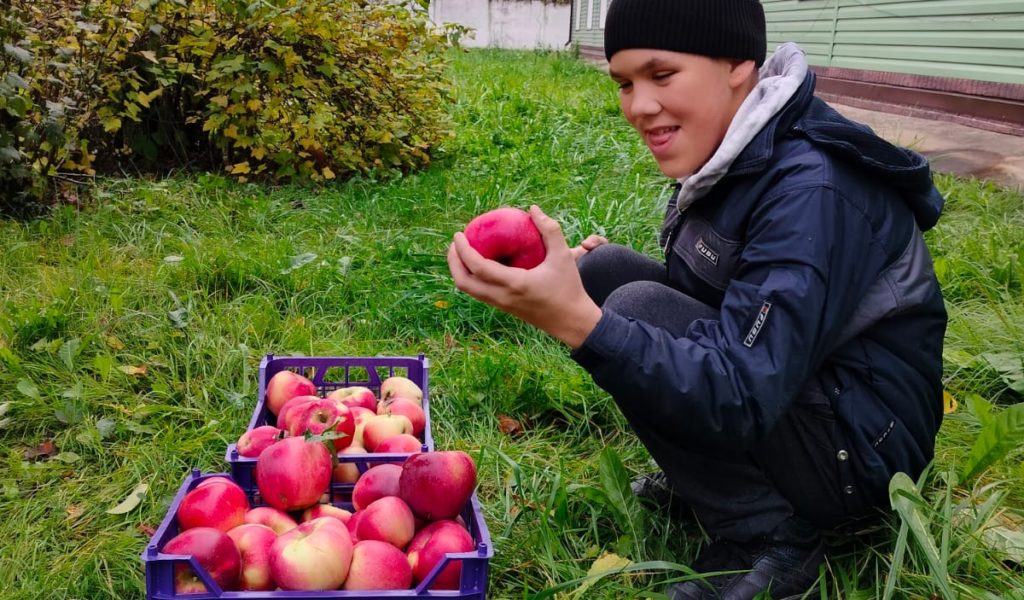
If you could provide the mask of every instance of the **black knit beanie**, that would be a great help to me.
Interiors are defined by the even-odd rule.
[[[764,62],[766,55],[766,27],[763,9],[758,0],[613,0],[608,9],[605,28],[605,53],[608,60],[619,50],[636,48],[668,50],[718,58],[753,59],[759,68]]]

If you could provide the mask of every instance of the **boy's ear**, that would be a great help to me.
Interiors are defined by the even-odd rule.
[[[754,60],[729,60],[730,69],[729,70],[729,82],[731,87],[736,88],[743,86],[755,76],[757,69]]]

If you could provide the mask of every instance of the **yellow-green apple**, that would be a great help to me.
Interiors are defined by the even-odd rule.
[[[184,496],[176,512],[179,529],[185,530],[197,527],[213,527],[225,532],[244,522],[244,516],[249,507],[248,499],[243,489],[230,479],[223,477],[212,477],[204,479]]]
[[[416,515],[428,520],[453,519],[459,514],[471,497],[476,485],[476,468],[471,457],[463,451],[438,451],[410,455],[403,463],[399,484],[399,496],[408,503]]]
[[[377,400],[376,396],[371,389],[363,386],[351,386],[336,389],[326,395],[327,399],[344,404],[349,407],[358,406],[372,410],[376,407]]]
[[[475,548],[474,541],[466,529],[454,521],[445,519],[432,522],[416,533],[405,552],[412,568],[414,584],[419,585],[447,554],[469,552]],[[458,560],[450,560],[434,579],[428,589],[459,589],[462,561]]]
[[[352,556],[353,544],[346,525],[335,518],[323,517],[304,523],[277,538],[270,549],[270,564],[272,577],[282,590],[322,591],[335,589],[341,586],[349,572]]]
[[[404,415],[383,414],[370,417],[365,423],[363,431],[363,445],[369,452],[376,452],[377,445],[386,438],[403,433],[411,435],[413,430],[411,421]]]
[[[257,427],[242,434],[236,444],[236,448],[240,457],[256,458],[263,450],[283,437],[285,432],[272,425],[264,425]]]
[[[352,504],[357,512],[367,508],[373,501],[386,496],[397,496],[399,492],[399,481],[403,471],[402,465],[395,463],[384,463],[372,467],[366,470],[355,483],[352,492]]]
[[[289,514],[281,510],[267,506],[253,507],[245,513],[245,523],[257,524],[264,525],[270,528],[278,535],[286,532],[296,527],[297,523]]]
[[[292,409],[289,415],[288,433],[292,436],[301,436],[308,432],[314,435],[320,435],[328,431],[336,433],[342,436],[329,441],[337,451],[352,444],[354,438],[355,422],[348,407],[336,404],[326,399],[318,399]]]
[[[407,377],[395,375],[387,378],[382,381],[380,389],[380,401],[386,401],[394,397],[404,397],[422,405],[423,391],[419,385]]]
[[[412,539],[415,533],[415,521],[412,511],[404,501],[396,496],[385,496],[374,501],[362,511],[362,515],[356,526],[356,534],[359,540],[365,540],[372,539],[387,542],[400,549],[404,549]]]
[[[297,373],[285,370],[279,372],[272,376],[266,387],[265,398],[267,408],[273,415],[278,415],[280,410],[288,400],[297,396],[317,395],[317,388],[311,380]]]
[[[276,424],[278,428],[287,432],[295,414],[300,414],[306,405],[310,402],[320,400],[320,396],[310,395],[305,396],[298,396],[291,399],[286,402],[277,415]]]
[[[317,503],[322,495],[329,490],[332,468],[332,454],[324,443],[315,441],[308,441],[302,437],[288,437],[274,444],[265,450],[257,460],[256,477],[257,486],[264,501],[271,506],[287,512],[304,509]]]
[[[328,503],[320,503],[304,510],[301,516],[301,522],[307,522],[322,517],[336,518],[345,524],[352,516],[352,512]]]
[[[362,540],[354,544],[351,566],[342,590],[395,590],[410,589],[412,582],[412,570],[404,553],[393,545],[379,540]]]
[[[224,590],[233,590],[237,588],[239,579],[241,562],[240,555],[232,539],[222,530],[210,527],[196,527],[182,532],[168,541],[163,547],[162,552],[169,555],[191,555],[210,576],[213,581]],[[207,592],[206,586],[186,562],[175,563],[175,590],[178,594]]]
[[[367,409],[363,407],[352,407],[350,410],[356,425],[353,443],[355,445],[364,445],[363,431],[368,420],[376,415],[375,410]]]
[[[332,478],[335,483],[353,483],[357,482],[361,474],[357,464],[353,462],[340,461],[334,466]],[[341,455],[362,455],[367,454],[367,450],[360,445],[352,445],[338,452]]]
[[[269,561],[270,548],[277,538],[277,534],[268,526],[258,524],[244,523],[227,532],[239,551],[241,562],[239,589],[243,591],[272,591],[276,586],[271,577]]]
[[[378,415],[382,414],[403,415],[409,418],[413,428],[412,435],[419,437],[425,428],[426,420],[425,412],[420,405],[414,401],[404,397],[396,396],[378,403],[377,410]]]
[[[531,269],[542,263],[546,255],[544,242],[529,213],[515,207],[502,207],[484,213],[471,220],[465,228],[464,233],[469,244],[484,257],[498,262],[507,266],[525,269]]]
[[[414,453],[421,452],[422,448],[422,442],[416,437],[409,434],[399,434],[385,439],[376,446],[375,453]]]

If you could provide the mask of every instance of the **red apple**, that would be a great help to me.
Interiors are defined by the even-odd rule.
[[[320,400],[320,396],[311,395],[306,396],[298,396],[288,400],[280,410],[277,416],[277,427],[287,432],[295,415],[300,414],[305,406],[309,403]]]
[[[350,534],[353,543],[357,543],[359,541],[356,532],[358,525],[359,521],[363,515],[363,512],[358,511],[353,513],[351,518],[345,524]]]
[[[297,523],[288,513],[272,507],[266,506],[252,508],[245,513],[245,523],[258,524],[268,526],[278,535],[286,532],[296,527]]]
[[[332,455],[323,442],[308,441],[301,437],[288,437],[274,444],[265,450],[257,460],[256,471],[257,486],[264,501],[271,506],[287,512],[304,509],[317,503],[322,495],[329,490],[332,468]]]
[[[407,377],[401,376],[391,376],[382,381],[380,389],[380,401],[387,401],[394,397],[401,397],[409,399],[422,406],[423,392],[419,385]]]
[[[341,483],[355,483],[360,478],[361,473],[356,463],[340,461],[334,466],[332,478],[334,482]],[[352,445],[340,451],[339,455],[367,454],[367,450],[361,446],[357,445]]]
[[[280,410],[288,400],[297,396],[317,395],[317,389],[311,380],[297,373],[285,370],[279,372],[272,376],[266,387],[266,404],[271,413],[278,415]]]
[[[353,545],[346,525],[334,518],[322,517],[302,524],[277,538],[270,550],[270,566],[273,579],[282,590],[322,591],[335,589],[341,586],[349,571],[352,557]]]
[[[529,213],[520,209],[511,207],[501,207],[479,215],[467,224],[464,233],[470,245],[485,258],[497,261],[507,266],[525,269],[531,269],[542,263],[546,255],[544,242]]]
[[[362,511],[362,515],[356,526],[356,533],[359,541],[372,539],[387,542],[400,549],[404,549],[412,539],[415,533],[415,520],[412,512],[406,503],[396,496],[385,496],[374,501]]]
[[[320,435],[330,430],[342,436],[330,441],[337,451],[351,445],[354,439],[355,423],[347,406],[336,404],[326,399],[316,399],[293,409],[289,413],[289,426],[288,433],[292,436],[301,436],[308,432],[314,435]]]
[[[416,453],[422,451],[422,442],[416,437],[409,434],[399,434],[388,438],[378,444],[375,450],[376,453]]]
[[[474,541],[466,529],[453,520],[439,520],[429,524],[416,534],[407,549],[406,553],[413,572],[413,580],[416,585],[423,581],[435,566],[449,553],[460,553],[472,551],[475,547]],[[459,589],[462,561],[451,559],[434,579],[428,589]]]
[[[412,436],[420,436],[424,430],[426,423],[426,414],[422,407],[414,401],[403,397],[397,396],[386,400],[382,400],[377,407],[377,415],[383,414],[402,415],[408,417],[413,427]]]
[[[428,520],[453,519],[459,514],[471,497],[476,485],[476,468],[471,457],[463,451],[439,451],[414,454],[404,461],[399,483],[399,496],[408,503],[416,515]]]
[[[240,574],[241,562],[240,556],[235,544],[227,534],[219,529],[208,527],[196,527],[182,532],[167,542],[161,551],[165,554],[174,555],[192,555],[202,568],[206,570],[214,582],[224,590],[232,590],[237,588]],[[186,593],[207,592],[206,587],[193,571],[188,563],[183,562],[175,564],[175,593]]]
[[[376,452],[377,445],[385,439],[400,434],[412,434],[413,428],[411,421],[403,415],[375,415],[366,421],[363,431],[363,445],[369,452]]]
[[[244,523],[226,532],[238,549],[241,559],[240,584],[240,590],[247,591],[269,591],[275,589],[276,585],[272,580],[269,562],[269,554],[271,546],[277,538],[275,531],[267,526],[258,524]]]
[[[389,543],[376,540],[363,540],[354,544],[351,567],[342,589],[346,590],[395,590],[410,589],[412,582],[412,570],[404,552]]]
[[[264,425],[245,432],[239,439],[236,446],[239,456],[254,458],[258,457],[262,451],[283,437],[285,432],[271,425]]]
[[[186,530],[197,527],[213,527],[225,532],[244,522],[244,516],[249,507],[248,499],[243,489],[231,480],[223,477],[212,477],[202,481],[185,495],[180,504],[176,513],[179,529]]]
[[[368,468],[357,481],[352,492],[352,504],[356,511],[361,511],[366,508],[377,499],[387,496],[399,496],[399,483],[403,470],[401,464],[391,463],[385,463]]]
[[[363,386],[351,386],[337,389],[327,394],[326,398],[333,401],[342,403],[350,408],[356,406],[374,410],[377,402],[377,398],[372,390]]]
[[[322,503],[306,509],[302,513],[301,518],[302,522],[307,522],[317,518],[326,517],[335,518],[343,523],[347,523],[351,518],[353,513],[349,511],[331,504]]]
[[[377,415],[375,411],[362,407],[352,407],[350,410],[353,416],[356,426],[354,434],[353,445],[359,445],[363,447],[364,443],[363,433],[366,423],[371,418]]]

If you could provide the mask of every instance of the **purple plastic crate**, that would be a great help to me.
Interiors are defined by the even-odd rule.
[[[372,389],[379,398],[381,381],[390,376],[402,375],[416,383],[423,391],[423,405],[426,421],[421,438],[421,451],[434,451],[434,441],[432,437],[428,382],[429,360],[422,354],[412,357],[276,357],[272,354],[267,354],[260,363],[258,386],[258,400],[247,430],[251,430],[262,425],[276,425],[276,417],[266,407],[266,385],[278,371],[291,370],[301,374],[312,380],[321,396],[341,387],[362,386]],[[229,443],[225,455],[233,478],[246,489],[256,489],[254,476],[256,459],[239,456],[235,443]],[[387,459],[405,457],[409,454],[393,454],[371,453],[366,456]]]
[[[168,541],[179,533],[176,512],[185,495],[204,479],[216,476],[231,476],[225,473],[202,473],[194,469],[180,487],[164,518],[140,556],[145,566],[146,594],[149,600],[163,600],[176,599],[199,600],[216,598],[254,600],[294,599],[317,600],[343,599],[354,600],[388,600],[398,598],[437,598],[471,600],[486,600],[489,561],[493,554],[493,548],[478,499],[475,492],[461,514],[476,545],[475,551],[448,554],[446,559],[439,563],[420,585],[408,590],[358,591],[343,591],[339,590],[308,592],[294,591],[273,591],[261,592],[221,590],[191,556],[165,554],[159,551]],[[174,565],[188,561],[196,575],[207,585],[208,593],[176,595],[174,591]],[[434,579],[451,561],[461,561],[460,590],[428,590]],[[332,489],[332,504],[352,511],[347,489]],[[361,458],[358,462],[362,471],[368,463],[399,462],[405,457],[388,459],[381,455],[370,461]],[[247,491],[252,506],[263,505],[256,489],[243,487]]]

